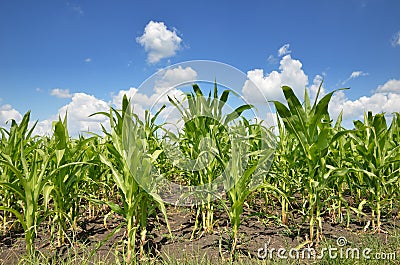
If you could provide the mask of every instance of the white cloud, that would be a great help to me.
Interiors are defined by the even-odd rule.
[[[133,87],[132,87],[128,90],[120,90],[116,95],[112,95],[112,103],[114,106],[121,107],[122,105],[122,100],[124,95],[125,95],[129,98],[127,99],[133,99],[135,95],[137,99],[139,95],[140,98],[140,93],[137,93],[138,91],[139,90]],[[145,95],[141,95],[144,97],[138,99],[141,101],[145,101],[149,98]]]
[[[112,104],[116,106],[121,106],[123,95],[126,94],[128,98],[131,98],[131,102],[134,107],[134,111],[142,118],[144,115],[144,110],[152,107],[159,108],[163,104],[167,104],[169,103],[167,95],[179,99],[183,96],[183,92],[176,86],[189,82],[194,82],[197,78],[197,72],[190,67],[182,68],[182,66],[177,66],[179,67],[162,70],[154,78],[154,87],[151,87],[152,91],[139,91],[139,89],[132,87],[128,90],[120,90],[117,94],[112,96]]]
[[[303,96],[305,87],[308,83],[308,77],[304,72],[302,68],[302,63],[298,60],[292,59],[290,55],[285,55],[280,62],[279,71],[274,71],[264,76],[264,71],[261,69],[252,70],[247,72],[247,76],[249,80],[246,81],[242,89],[242,93],[247,101],[256,103],[265,102],[264,95],[267,100],[283,100],[283,95],[281,87],[284,85],[290,86],[295,91],[298,96]],[[249,82],[250,79],[253,82]]]
[[[245,99],[254,104],[265,102],[264,96],[269,100],[277,100],[285,102],[281,86],[286,85],[290,86],[294,91],[301,101],[303,100],[304,90],[308,83],[308,77],[303,71],[301,62],[292,58],[288,53],[280,61],[279,71],[274,71],[264,74],[263,69],[255,69],[247,72],[248,79],[243,86],[242,91]],[[387,114],[389,120],[393,112],[399,112],[400,108],[398,104],[400,101],[400,80],[393,79],[377,87],[374,94],[370,96],[364,96],[354,100],[348,99],[343,91],[338,91],[333,96],[329,108],[332,118],[335,119],[343,109],[343,125],[346,127],[352,127],[352,121],[356,119],[362,119],[365,111],[372,111],[374,114],[383,112]],[[308,87],[311,100],[314,101],[317,94],[318,88],[323,80],[323,76],[317,74],[313,80],[312,84]],[[368,73],[361,71],[353,71],[344,83],[352,79],[368,75]],[[277,54],[283,54],[289,50],[289,46],[283,46]],[[327,92],[323,86],[320,92],[319,98],[323,97]]]
[[[392,45],[393,47],[400,46],[400,31],[397,32],[397,34],[396,32],[392,38]]]
[[[97,112],[109,112],[109,104],[101,99],[97,99],[95,96],[82,93],[73,94],[70,102],[59,109],[57,115],[53,115],[45,120],[39,121],[35,129],[34,133],[40,135],[50,135],[52,132],[52,122],[58,120],[58,117],[64,118],[67,113],[67,125],[70,136],[76,137],[79,134],[86,131],[102,134],[100,123],[107,128],[109,128],[109,120],[103,115],[97,115],[90,117],[88,116]]]
[[[128,99],[130,99],[133,106],[133,110],[142,120],[144,117],[145,108],[142,106],[147,104],[150,100],[148,96],[144,94],[140,93],[138,93],[138,89],[132,87],[128,90],[120,90],[117,94],[112,96],[112,100],[111,103],[119,110],[122,106],[122,100],[124,95],[126,95]]]
[[[346,119],[361,119],[363,115],[364,111],[371,111],[375,114],[384,112],[389,114],[400,111],[398,104],[400,101],[400,95],[392,93],[385,94],[377,93],[374,94],[370,97],[364,96],[354,101],[347,99],[343,91],[338,91],[332,99],[332,103],[330,106],[330,111],[335,118],[340,112],[343,108],[343,114]]]
[[[163,93],[168,90],[181,84],[189,82],[193,82],[197,80],[197,72],[190,67],[182,68],[182,66],[179,66],[175,68],[170,68],[160,73],[163,76],[157,81],[156,82],[156,86],[153,90],[158,93]]]
[[[400,80],[390,80],[383,85],[378,86],[375,93],[370,96],[364,96],[355,100],[348,99],[343,91],[338,91],[333,95],[329,110],[333,118],[337,117],[341,110],[343,110],[343,117],[346,121],[344,123],[348,126],[352,124],[352,120],[362,119],[365,111],[372,111],[374,114],[379,113],[386,113],[390,117],[393,112],[399,112],[400,110],[399,104],[400,100],[400,90],[399,88]]]
[[[342,83],[343,86],[345,84],[352,79],[359,78],[357,77],[365,76],[369,75],[369,74],[362,71],[353,71],[349,77],[344,81]]]
[[[128,91],[121,90],[113,99],[113,103],[116,105],[121,102],[123,94],[127,92],[132,97],[132,101],[135,103],[141,104],[145,106],[151,106],[155,104],[164,104],[168,102],[167,94],[172,97],[176,96],[178,98],[184,93],[176,87],[179,85],[197,80],[197,72],[190,67],[182,68],[182,66],[178,66],[177,68],[172,68],[165,70],[160,71],[154,81],[154,87],[152,87],[151,95],[145,94],[146,90],[141,93],[136,88],[132,88]]]
[[[93,60],[91,58],[87,58],[83,61],[86,63],[89,63]]]
[[[0,105],[0,127],[9,127],[9,123],[7,126],[7,121],[9,121],[13,119],[19,122],[22,120],[22,116],[18,110],[14,109],[10,104]]]
[[[365,73],[361,71],[355,71],[351,74],[350,78],[358,78],[356,77],[365,76],[369,74],[367,73]]]
[[[116,95],[112,96],[112,104],[116,106],[121,106],[123,95],[126,94],[128,98],[130,98],[135,113],[143,120],[145,111],[148,110],[154,115],[159,110],[161,106],[165,104],[166,108],[161,112],[159,117],[162,121],[159,123],[166,123],[166,129],[174,130],[182,124],[179,123],[181,115],[177,110],[169,101],[167,96],[181,100],[183,99],[184,93],[179,88],[180,84],[194,83],[197,79],[197,72],[190,67],[186,67],[178,66],[178,67],[161,70],[149,82],[150,86],[140,87],[139,89],[132,87],[128,90],[120,90]],[[141,89],[146,91],[138,91]]]
[[[17,123],[20,123],[22,119],[23,115],[17,110],[13,108],[10,104],[0,105],[0,127],[9,129],[11,124],[10,122],[13,118]],[[46,120],[44,121],[38,122],[34,130],[33,134],[36,135],[40,135],[49,134],[51,131],[52,121],[50,120]],[[29,123],[29,129],[33,126],[36,121],[32,120]]]
[[[286,44],[282,46],[278,51],[278,56],[280,57],[284,55],[286,55],[290,53],[291,53],[290,46],[289,44]]]
[[[144,93],[140,93],[138,89],[133,87],[127,90],[121,90],[116,94],[111,96],[111,101],[107,102],[103,100],[99,99],[94,96],[83,93],[75,93],[71,96],[68,90],[53,90],[51,94],[56,96],[65,95],[70,95],[71,101],[59,109],[57,115],[54,115],[45,120],[40,121],[35,129],[35,133],[40,135],[51,134],[52,126],[52,121],[58,120],[58,116],[64,117],[66,112],[68,118],[67,122],[69,131],[71,136],[77,136],[80,132],[89,131],[97,133],[101,133],[101,128],[100,123],[109,129],[109,121],[105,116],[99,115],[88,117],[95,112],[108,112],[111,104],[117,109],[121,109],[123,95],[126,94],[131,100],[134,112],[139,115],[140,118],[144,118],[144,111],[154,105],[157,110],[162,104],[168,103],[167,95],[179,98],[183,95],[182,91],[173,86],[188,82],[192,82],[197,79],[197,73],[190,67],[183,68],[180,66],[178,67],[160,71],[158,78],[154,81],[154,86],[148,95]],[[18,113],[17,111],[12,112],[11,106],[5,105],[9,112],[7,116]],[[0,123],[2,120],[0,115],[0,117]],[[164,112],[168,112],[166,109]]]
[[[136,38],[136,40],[140,45],[144,47],[146,52],[148,52],[148,56],[147,59],[149,63],[158,63],[161,59],[171,57],[175,55],[176,51],[180,49],[182,40],[177,34],[175,29],[172,31],[167,29],[166,25],[162,22],[158,22],[150,21],[146,26],[144,32],[142,36]]]
[[[70,131],[74,134],[81,131],[88,131],[99,133],[101,132],[100,122],[104,125],[108,125],[108,120],[105,116],[101,115],[97,115],[90,117],[88,116],[97,112],[109,112],[109,104],[102,100],[98,99],[94,96],[83,93],[75,93],[72,98],[70,103],[60,108],[58,112],[61,117],[64,117],[65,113],[67,113],[68,121],[68,127]]]
[[[388,81],[383,85],[378,86],[378,87],[376,91],[378,93],[395,93],[400,94],[400,80],[392,79]]]
[[[267,61],[271,64],[275,64],[279,61],[276,60],[278,59],[273,56],[273,55],[269,55],[269,58],[268,56]]]
[[[42,135],[40,136],[47,135],[51,135],[52,129],[52,122],[58,120],[58,118],[55,114],[51,119],[48,119],[40,121],[37,123],[35,128],[33,134],[38,135]],[[70,132],[69,132],[70,134],[72,133]]]
[[[53,88],[50,94],[50,95],[60,98],[70,98],[73,96],[70,93],[69,89],[65,89],[55,88],[54,90]]]

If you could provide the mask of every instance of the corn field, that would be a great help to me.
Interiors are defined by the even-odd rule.
[[[324,225],[328,223],[340,224],[346,229],[353,221],[362,223],[365,231],[373,233],[386,233],[384,220],[397,217],[400,204],[400,113],[393,113],[391,123],[387,122],[385,114],[364,113],[364,119],[354,121],[354,128],[341,127],[342,115],[332,118],[327,110],[334,91],[312,102],[306,89],[302,103],[290,87],[283,87],[285,102],[274,102],[278,122],[276,128],[268,128],[259,121],[248,120],[243,113],[251,109],[252,105],[244,105],[227,114],[222,111],[230,95],[229,89],[220,93],[216,87],[206,97],[197,85],[193,85],[193,92],[186,95],[184,102],[169,97],[170,102],[182,115],[184,126],[182,132],[174,133],[155,121],[164,107],[153,116],[147,111],[144,120],[140,119],[131,107],[129,99],[124,97],[121,109],[110,108],[109,112],[92,114],[106,116],[110,123],[110,129],[103,128],[103,135],[70,137],[67,127],[67,116],[54,121],[52,135],[46,136],[32,135],[36,124],[30,125],[30,112],[26,113],[20,122],[9,121],[9,129],[0,127],[0,230],[2,235],[23,229],[27,255],[35,255],[38,231],[48,231],[52,248],[71,245],[83,222],[98,217],[105,218],[114,214],[122,217],[124,221],[117,229],[125,229],[123,243],[123,255],[127,264],[146,255],[144,246],[148,240],[148,218],[158,215],[164,218],[158,221],[170,231],[166,237],[175,237],[168,221],[168,210],[171,206],[164,201],[159,191],[160,178],[184,185],[203,186],[211,185],[220,175],[225,194],[210,194],[196,198],[202,202],[187,208],[195,215],[191,241],[213,232],[216,221],[215,208],[221,204],[230,223],[230,251],[233,256],[240,241],[241,227],[245,205],[266,211],[272,207],[276,226],[292,227],[294,223],[294,215],[302,215],[302,222],[295,225],[306,227],[307,231],[303,236],[305,242],[322,242],[324,238]],[[173,139],[176,144],[176,161],[172,161],[164,151]],[[179,164],[183,158],[190,158],[194,163],[191,170],[182,170]],[[232,142],[232,135],[245,140]]]

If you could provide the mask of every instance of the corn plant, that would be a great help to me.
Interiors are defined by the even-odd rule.
[[[297,147],[298,146],[298,142],[295,136],[287,132],[283,123],[279,122],[278,125],[278,131],[279,131],[277,144],[274,155],[274,160],[269,171],[270,183],[274,183],[275,185],[284,195],[275,194],[279,200],[281,208],[281,221],[283,225],[287,226],[289,222],[290,207],[291,203],[296,203],[294,195],[299,192],[299,189],[302,185],[301,181],[303,172],[302,171],[303,168],[296,163],[302,158],[302,154]],[[265,191],[264,195],[267,208],[270,200],[271,193]]]
[[[400,167],[392,167],[400,161],[400,146],[394,145],[393,136],[398,130],[396,118],[393,118],[391,126],[388,128],[384,114],[376,114],[374,117],[370,111],[364,115],[364,122],[358,121],[353,122],[357,131],[351,134],[351,138],[354,142],[357,155],[350,157],[351,161],[355,166],[349,170],[356,172],[360,178],[356,183],[366,196],[372,210],[371,215],[371,220],[373,228],[379,232],[381,231],[381,218],[382,208],[387,202],[392,203],[398,188]]]
[[[55,228],[57,231],[57,242],[59,247],[65,243],[65,238],[68,227],[70,227],[75,231],[77,227],[77,221],[79,214],[79,204],[82,193],[80,185],[89,180],[85,176],[85,169],[90,165],[91,161],[85,161],[86,148],[85,144],[93,140],[93,138],[88,138],[81,140],[71,141],[68,133],[67,124],[67,117],[66,115],[63,122],[60,118],[53,124],[54,132],[52,141],[47,148],[54,148],[54,154],[51,166],[57,171],[49,181],[46,187],[53,201],[52,220],[56,226],[52,226],[52,233]]]
[[[243,205],[250,194],[259,189],[272,190],[279,193],[283,196],[285,195],[274,186],[264,181],[265,176],[268,172],[269,167],[272,162],[276,143],[273,134],[260,124],[250,124],[244,117],[242,121],[235,126],[231,127],[230,134],[232,140],[230,153],[231,155],[229,162],[225,165],[224,180],[228,198],[230,203],[230,207],[226,207],[230,220],[232,228],[232,240],[231,255],[235,252],[238,241],[238,237],[239,227],[241,223],[241,215],[243,212]]]
[[[347,217],[347,226],[349,225],[350,219],[350,207],[347,200],[344,196],[345,191],[352,189],[351,181],[349,181],[350,174],[343,174],[343,176],[339,178],[339,176],[332,184],[332,193],[337,196],[337,200],[333,200],[330,207],[327,208],[333,221],[337,223],[337,222],[342,223],[343,219],[342,206],[344,205],[346,209]],[[336,142],[332,144],[329,155],[327,158],[328,161],[327,164],[334,166],[338,168],[345,168],[348,166],[347,162],[346,151],[349,152],[349,142],[345,135],[344,137],[339,138]],[[341,112],[338,117],[335,124],[334,129],[333,127],[334,132],[339,132],[343,130],[341,124],[343,112]]]
[[[397,112],[393,114],[393,118],[390,127],[391,132],[390,137],[388,140],[392,146],[400,146],[400,113],[398,112]],[[398,178],[397,183],[393,183],[393,187],[395,190],[394,198],[395,199],[390,202],[391,211],[396,205],[399,209],[400,203],[400,181]],[[394,171],[399,168],[400,168],[400,149],[397,153],[397,162],[391,163],[392,171]],[[400,213],[398,213],[399,218],[400,217]]]
[[[22,201],[21,209],[3,205],[0,206],[0,210],[12,213],[17,219],[22,226],[25,232],[26,249],[28,254],[32,254],[35,248],[34,242],[38,225],[45,219],[41,215],[41,211],[39,201],[39,196],[42,195],[48,174],[47,166],[52,156],[40,147],[41,141],[26,143],[29,134],[27,130],[29,121],[30,113],[28,112],[24,117],[18,127],[14,121],[11,130],[18,131],[17,135],[12,135],[15,141],[18,157],[12,157],[6,153],[1,153],[0,164],[4,166],[6,172],[2,173],[11,174],[15,176],[15,180],[11,182],[1,182],[0,186],[5,189],[11,192]]]
[[[184,155],[178,156],[181,160],[193,163],[186,163],[184,167],[188,176],[187,181],[189,185],[207,185],[221,175],[224,169],[224,161],[229,160],[229,139],[227,136],[227,124],[241,115],[243,111],[250,109],[252,105],[242,105],[229,114],[225,114],[223,109],[232,90],[225,90],[219,97],[217,85],[215,82],[214,87],[213,94],[209,93],[208,97],[205,97],[199,86],[195,84],[193,86],[194,93],[187,94],[184,102],[179,102],[175,99],[168,99],[179,111],[184,122],[183,132],[177,137],[168,131],[168,136],[173,139],[179,139],[179,146],[177,147]],[[208,193],[205,198],[201,198],[202,202],[197,209],[195,226],[192,235],[192,239],[198,227],[200,215],[203,232],[212,232],[214,223],[214,206],[212,202],[214,195]],[[215,156],[220,157],[217,160]]]
[[[26,249],[28,254],[33,254],[35,250],[34,242],[37,234],[38,227],[47,217],[51,212],[48,208],[52,187],[49,183],[59,172],[77,163],[76,162],[62,165],[55,168],[52,167],[51,162],[54,156],[58,155],[50,148],[46,137],[40,138],[35,141],[28,139],[36,124],[28,132],[26,129],[29,122],[30,113],[28,112],[23,118],[19,127],[25,129],[19,131],[18,139],[19,157],[12,157],[6,153],[0,153],[0,162],[7,170],[7,171],[15,176],[15,180],[11,182],[1,182],[0,186],[10,191],[22,201],[22,206],[17,208],[4,205],[0,206],[0,210],[11,212],[22,226],[25,232]]]
[[[317,223],[316,236],[317,241],[323,236],[322,231],[322,217],[324,206],[328,201],[323,199],[323,193],[329,193],[330,182],[334,179],[334,173],[338,169],[326,164],[326,157],[330,151],[329,147],[348,131],[334,132],[328,111],[328,105],[334,91],[325,95],[322,99],[318,101],[318,97],[322,82],[312,107],[307,91],[305,94],[305,101],[303,106],[290,87],[284,86],[282,87],[288,107],[279,101],[274,101],[275,108],[286,129],[290,134],[294,135],[298,142],[297,148],[302,152],[304,157],[299,162],[305,164],[306,176],[305,174],[303,195],[307,200],[307,214],[309,218],[309,236],[311,241],[315,238],[314,228]]]
[[[20,158],[21,142],[25,145],[30,145],[33,143],[31,138],[35,125],[29,129],[28,127],[30,112],[27,112],[19,124],[14,120],[10,120],[11,124],[9,131],[4,128],[1,128],[1,135],[2,133],[0,153],[3,156],[9,157],[15,163],[15,167],[22,168],[22,166]],[[1,186],[0,194],[1,198],[2,206],[17,209],[21,208],[16,202],[18,199],[15,193]],[[0,183],[15,183],[19,181],[16,176],[11,169],[2,165],[1,170]],[[3,231],[5,231],[9,228],[8,225],[9,219],[12,223],[12,216],[10,212],[4,212],[2,219],[2,223]]]
[[[103,218],[105,223],[107,218],[111,213],[108,210],[108,205],[100,204],[91,200],[94,198],[99,201],[103,201],[104,199],[113,198],[118,196],[118,191],[112,177],[109,173],[109,168],[102,163],[100,159],[100,154],[108,152],[105,143],[109,140],[105,137],[95,135],[89,138],[80,135],[78,139],[71,140],[72,147],[70,148],[73,155],[70,159],[78,159],[89,164],[85,167],[81,167],[79,181],[75,182],[80,187],[78,201],[75,205],[74,213],[71,213],[71,218],[73,215],[73,223],[76,227],[78,218],[81,214],[90,219],[96,218],[100,214],[107,212],[106,216]]]
[[[182,103],[169,98],[170,102],[180,111],[184,122],[184,127],[183,132],[179,137],[179,148],[190,161],[194,161],[193,165],[189,165],[189,177],[187,180],[189,185],[206,185],[223,173],[224,165],[219,161],[227,161],[229,158],[229,140],[226,129],[229,122],[239,117],[244,111],[252,107],[249,105],[242,105],[229,114],[224,114],[223,109],[232,90],[225,90],[219,98],[217,86],[215,82],[213,94],[209,93],[208,97],[204,97],[203,93],[197,85],[193,85],[194,93],[187,94],[186,101]],[[212,202],[213,194],[208,194],[206,198],[202,198],[203,201],[197,209],[196,222],[192,236],[192,238],[198,226],[200,213],[202,222],[201,225],[204,232],[211,232],[214,224],[213,216],[214,206]],[[219,156],[219,160],[214,157]],[[183,105],[186,102],[187,106]]]
[[[111,108],[109,113],[101,113],[109,117],[111,128],[111,133],[104,131],[110,140],[106,144],[108,153],[99,155],[101,160],[110,170],[114,180],[119,189],[123,206],[121,206],[110,201],[105,201],[114,212],[122,215],[126,221],[127,249],[126,259],[127,263],[133,260],[136,249],[136,235],[139,230],[141,235],[140,254],[143,255],[143,247],[147,232],[146,228],[148,217],[153,213],[156,208],[160,209],[166,220],[169,229],[166,211],[164,204],[157,194],[151,192],[153,185],[157,184],[152,177],[152,160],[155,160],[160,152],[156,151],[150,155],[147,151],[152,149],[148,145],[145,128],[143,124],[131,110],[129,101],[124,95],[121,113],[113,108]],[[146,187],[140,186],[145,183]]]
[[[19,150],[18,157],[12,157],[5,153],[1,153],[0,162],[7,170],[15,176],[15,180],[11,182],[1,182],[0,186],[15,194],[22,202],[21,209],[2,205],[0,210],[7,211],[13,214],[24,229],[25,235],[26,249],[28,254],[33,254],[35,249],[34,242],[37,232],[38,227],[45,218],[46,209],[41,208],[42,203],[38,200],[42,197],[45,204],[47,204],[49,197],[46,191],[46,184],[48,180],[55,172],[50,170],[49,164],[53,154],[48,152],[42,145],[44,139],[40,139],[28,144],[27,137],[34,130],[34,125],[29,133],[25,135],[29,121],[30,113],[28,112],[23,118],[19,127],[25,129],[19,130],[19,135],[15,136],[19,139],[16,143]]]

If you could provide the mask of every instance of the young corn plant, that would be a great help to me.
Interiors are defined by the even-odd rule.
[[[306,211],[309,218],[309,240],[314,240],[315,237],[318,242],[322,237],[322,218],[324,207],[328,201],[324,199],[324,194],[330,193],[330,183],[334,178],[334,174],[338,169],[326,164],[326,158],[330,151],[330,146],[348,131],[334,132],[328,111],[328,105],[332,96],[335,91],[327,94],[318,101],[318,98],[322,84],[322,82],[312,106],[306,89],[304,107],[300,102],[290,87],[284,86],[282,88],[288,107],[279,101],[274,101],[275,108],[287,131],[297,139],[299,151],[303,153],[304,158],[298,162],[305,163],[305,173],[303,183],[304,187],[303,192],[303,196],[308,199],[304,205],[307,205]]]
[[[108,140],[108,138],[95,135],[89,138],[81,136],[73,142],[72,148],[74,156],[77,156],[80,160],[88,163],[89,165],[81,168],[79,186],[79,193],[78,202],[75,209],[72,214],[74,216],[74,227],[77,223],[77,220],[80,215],[84,215],[88,219],[96,218],[101,214],[108,212],[104,217],[104,226],[107,228],[106,221],[111,212],[108,211],[108,206],[104,204],[99,204],[91,199],[95,198],[99,201],[103,201],[109,198],[114,198],[118,196],[118,191],[115,185],[112,177],[109,173],[109,169],[100,159],[100,154],[106,153],[107,151],[105,144]]]
[[[340,177],[337,177],[332,183],[332,196],[338,198],[333,201],[329,210],[333,222],[338,223],[344,223],[344,216],[346,216],[346,227],[350,227],[351,216],[352,210],[358,215],[363,214],[360,207],[364,204],[364,200],[357,194],[360,193],[359,186],[356,185],[357,181],[357,172],[346,170],[352,168],[354,163],[348,158],[358,156],[356,149],[354,148],[354,144],[350,134],[355,132],[350,132],[342,137],[338,138],[336,142],[332,144],[329,155],[327,158],[328,164],[340,169],[341,169]],[[335,133],[346,130],[341,125],[343,113],[342,111],[338,117],[334,129]],[[348,199],[352,194],[352,200]]]
[[[397,112],[393,114],[392,124],[391,122],[390,129],[392,132],[389,139],[388,140],[392,146],[400,146],[400,113],[398,112]],[[400,189],[397,187],[400,187],[400,179],[397,179],[397,184],[393,184],[394,189],[395,187],[394,196],[394,200],[390,203],[390,207],[392,211],[395,207],[400,208]],[[400,168],[400,149],[397,153],[397,162],[392,163],[391,165],[392,169],[391,170],[393,171],[399,168]],[[400,217],[400,212],[398,212],[398,217]]]
[[[67,234],[67,229],[72,228],[73,232],[77,227],[77,221],[79,214],[79,204],[82,191],[79,186],[88,180],[85,177],[85,166],[89,166],[91,161],[85,161],[85,156],[86,150],[85,145],[93,139],[89,138],[72,141],[69,136],[67,126],[67,116],[65,116],[64,121],[60,119],[53,124],[54,130],[52,141],[47,148],[54,150],[55,155],[52,160],[51,167],[58,170],[49,181],[46,187],[53,201],[52,221],[55,225],[52,226],[52,234],[54,233],[53,229],[57,230],[57,243],[58,247],[64,245]]]
[[[136,115],[131,110],[130,103],[124,95],[121,113],[113,108],[111,108],[109,113],[101,113],[109,117],[111,128],[111,133],[104,131],[109,138],[109,140],[106,145],[108,153],[99,155],[101,160],[110,170],[117,187],[119,188],[122,206],[110,201],[105,201],[114,212],[122,215],[126,221],[126,229],[127,243],[126,262],[128,263],[134,260],[136,249],[136,236],[138,231],[140,231],[141,240],[140,247],[140,256],[142,256],[144,251],[143,247],[147,232],[146,228],[148,217],[153,213],[156,208],[160,209],[164,216],[169,230],[169,228],[165,206],[158,194],[151,192],[156,190],[157,180],[153,177],[152,170],[152,161],[157,159],[158,151],[150,154],[146,151],[153,149],[148,144],[146,136],[146,128]]]
[[[30,136],[33,131],[36,124],[28,131],[30,113],[28,112],[22,120],[19,126],[12,127],[18,135],[10,134],[10,141],[15,135],[15,149],[18,148],[18,158],[5,152],[0,154],[0,163],[4,168],[6,173],[12,175],[16,178],[11,182],[0,182],[1,187],[13,193],[15,197],[22,201],[21,207],[1,205],[0,210],[9,212],[13,214],[24,230],[25,234],[26,250],[28,255],[32,255],[35,251],[35,247],[34,243],[39,225],[53,212],[49,210],[50,193],[53,188],[50,183],[60,172],[76,163],[70,163],[61,165],[57,167],[52,166],[53,157],[57,156],[55,151],[50,148],[48,138],[44,137],[34,139],[30,139]]]
[[[225,166],[224,178],[227,195],[230,203],[230,207],[225,206],[229,216],[232,228],[232,237],[231,256],[235,252],[238,242],[238,234],[241,221],[241,215],[243,212],[243,205],[250,194],[259,189],[272,190],[284,196],[286,196],[274,186],[265,182],[265,177],[272,162],[276,143],[273,134],[260,124],[251,124],[243,117],[243,121],[232,127],[230,131],[232,141],[230,150],[231,156],[229,161]]]
[[[0,205],[0,210],[12,213],[23,228],[25,233],[26,250],[29,255],[34,254],[35,250],[34,242],[37,234],[37,230],[39,225],[46,217],[48,213],[47,209],[41,205],[47,205],[49,198],[48,188],[46,185],[48,181],[57,171],[52,169],[49,165],[54,153],[47,149],[45,143],[46,138],[40,138],[33,141],[29,137],[36,124],[28,132],[26,129],[29,123],[30,112],[28,112],[22,120],[20,125],[12,128],[19,132],[15,139],[20,139],[15,142],[15,149],[18,149],[18,157],[14,157],[6,153],[0,153],[0,164],[4,167],[6,172],[15,176],[15,180],[11,182],[1,182],[0,186],[5,189],[13,193],[22,203],[21,207],[15,207],[4,205]]]
[[[23,228],[25,233],[26,250],[28,254],[33,254],[35,249],[34,244],[37,228],[40,223],[44,219],[39,202],[39,198],[43,193],[45,184],[49,174],[47,166],[52,156],[40,147],[41,141],[32,142],[28,137],[33,130],[27,131],[29,121],[30,113],[27,112],[18,127],[14,120],[10,132],[10,140],[14,141],[14,150],[18,150],[17,157],[6,152],[0,154],[0,163],[4,168],[3,174],[13,175],[14,180],[0,183],[2,188],[11,192],[14,196],[22,201],[22,207],[13,207],[14,205],[8,206],[4,204],[0,206],[0,210],[12,213]]]
[[[371,216],[372,227],[376,231],[381,232],[381,222],[382,210],[386,203],[392,204],[398,189],[400,167],[393,167],[393,165],[398,164],[400,160],[400,145],[394,145],[393,136],[398,129],[395,116],[390,127],[388,128],[384,114],[376,114],[374,117],[371,112],[364,113],[364,122],[358,121],[353,122],[357,130],[351,137],[354,142],[358,156],[354,156],[352,160],[354,167],[349,170],[358,173],[359,177],[358,185],[367,197],[367,201],[372,209]]]
[[[302,154],[297,147],[297,140],[294,135],[287,132],[282,122],[278,123],[279,139],[274,155],[274,159],[269,172],[270,178],[270,182],[275,184],[275,185],[285,196],[277,194],[281,207],[281,221],[283,225],[287,226],[289,223],[290,210],[289,209],[291,202],[295,202],[295,198],[294,195],[299,192],[299,187],[301,187],[301,177],[302,175],[301,168],[297,163],[302,156]],[[268,205],[270,194],[269,192],[265,192],[266,208]]]
[[[31,141],[32,130],[28,131],[28,124],[27,119],[29,122],[29,115],[27,112],[19,125],[15,120],[11,120],[11,125],[9,130],[1,127],[1,143],[0,154],[3,156],[9,156],[12,160],[16,162],[20,161],[20,142],[22,141],[26,144]],[[18,209],[20,207],[15,203],[18,199],[13,192],[8,189],[1,187],[0,194],[2,206],[10,208]],[[8,168],[1,165],[0,170],[0,183],[13,183],[18,181],[14,173]],[[4,211],[1,217],[2,219],[2,230],[5,232],[13,227],[8,223],[13,223],[13,217],[11,213],[7,211]],[[18,168],[22,167],[21,162],[17,166]]]
[[[179,139],[179,149],[182,153],[180,159],[184,161],[195,161],[185,166],[188,178],[186,179],[189,185],[207,185],[221,175],[224,169],[224,162],[229,159],[229,139],[227,136],[228,123],[240,117],[243,111],[250,109],[252,105],[242,105],[229,114],[225,114],[223,109],[232,90],[224,90],[220,97],[218,94],[217,84],[215,82],[213,93],[209,93],[208,97],[205,97],[199,86],[195,84],[193,86],[194,93],[187,94],[185,99],[182,103],[175,99],[169,98],[169,100],[179,111],[182,117],[184,123],[183,130],[177,138],[171,131],[167,135],[172,139]],[[205,198],[201,198],[202,202],[197,208],[195,227],[193,228],[192,239],[197,231],[201,217],[201,229],[205,232],[212,232],[214,223],[214,215],[213,194],[208,194]],[[215,159],[217,155],[220,159]]]

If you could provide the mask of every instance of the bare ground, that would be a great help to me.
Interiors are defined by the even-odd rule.
[[[162,259],[167,260],[172,257],[176,260],[186,260],[190,258],[199,258],[203,257],[208,260],[217,260],[229,257],[231,247],[230,232],[230,225],[227,214],[221,209],[215,211],[215,226],[212,233],[195,233],[193,240],[191,238],[195,221],[194,209],[169,206],[167,208],[169,222],[172,233],[172,238],[170,237],[164,220],[161,214],[156,217],[149,219],[148,229],[149,233],[145,247],[148,256],[154,259]],[[80,231],[70,243],[60,247],[50,244],[50,231],[44,226],[39,231],[35,246],[37,250],[47,256],[63,259],[72,253],[76,256],[88,256],[88,250],[96,249],[95,253],[91,260],[100,260],[106,263],[113,263],[118,259],[122,260],[122,242],[124,238],[125,228],[122,224],[120,231],[114,229],[123,223],[121,217],[112,214],[107,219],[97,218],[86,221],[80,224]],[[264,248],[267,243],[269,248],[293,248],[300,245],[307,238],[308,230],[307,222],[303,222],[300,214],[290,217],[290,224],[286,227],[274,218],[275,214],[260,214],[260,209],[245,208],[240,229],[240,242],[237,248],[238,257],[257,258],[258,249]],[[349,244],[353,245],[362,244],[362,236],[371,232],[371,227],[364,231],[367,221],[352,221],[349,227],[345,227],[341,224],[336,224],[326,217],[323,226],[325,239],[335,243],[338,237],[345,237]],[[0,264],[16,264],[25,253],[25,244],[22,231],[16,229],[0,236]],[[389,231],[398,230],[400,225],[396,216],[384,220],[383,229]],[[374,237],[378,238],[382,244],[386,244],[391,236],[390,233],[373,233]]]

